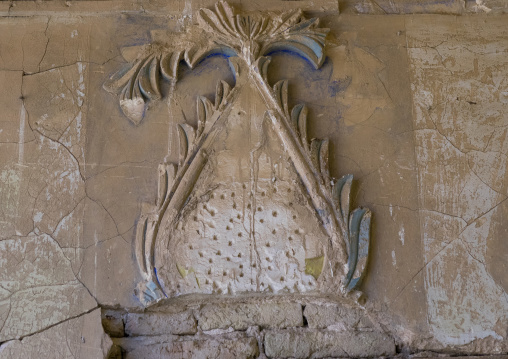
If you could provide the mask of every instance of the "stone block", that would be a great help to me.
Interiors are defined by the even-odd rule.
[[[120,347],[117,345],[113,345],[109,351],[107,359],[123,359],[123,355],[121,347]]]
[[[304,311],[304,315],[307,320],[309,328],[326,328],[330,326],[333,326],[337,328],[346,330],[354,328],[358,325],[363,315],[363,311],[359,308],[350,307],[338,304],[306,304]]]
[[[176,334],[180,335],[185,334],[195,334],[197,331],[196,321],[190,311],[181,312],[173,314],[163,313],[129,313],[126,320],[125,329],[126,334],[130,336],[151,335]]]
[[[115,311],[109,310],[104,310],[102,313],[102,324],[105,331],[107,333],[112,337],[123,337],[125,334],[125,324],[123,318],[123,314]]]
[[[440,14],[459,15],[464,12],[464,5],[465,1],[457,0],[443,0],[439,1],[425,0],[399,0],[395,1],[385,0],[343,0],[341,3],[341,12],[348,14],[354,13],[359,14]]]
[[[266,355],[270,358],[313,358],[336,357],[353,357],[358,358],[391,355],[395,355],[395,345],[394,340],[383,333],[375,332],[344,332],[325,330],[291,329],[277,331],[268,331],[265,335],[264,343]]]
[[[221,337],[216,337],[206,336],[181,339],[173,337],[166,342],[163,337],[158,337],[149,345],[135,345],[132,351],[129,350],[129,344],[121,346],[128,349],[125,358],[126,359],[158,358],[160,359],[171,358],[215,358],[228,359],[257,358],[259,354],[258,344],[256,338],[237,335],[228,335]]]
[[[198,319],[199,325],[202,330],[221,329],[232,327],[236,330],[245,330],[250,326],[257,326],[271,328],[282,328],[303,326],[303,318],[301,305],[297,303],[265,303],[261,304],[253,303],[248,304],[228,305],[206,305],[198,312]]]

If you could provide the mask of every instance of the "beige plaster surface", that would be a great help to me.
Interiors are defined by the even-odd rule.
[[[20,340],[14,340],[4,343],[0,348],[0,357],[9,359],[22,358],[36,358],[38,357],[59,359],[70,358],[84,358],[97,359],[106,357],[112,345],[112,341],[102,328],[100,324],[100,308],[75,318],[71,318],[42,332],[31,335]]]
[[[500,275],[500,258],[506,258],[506,207],[508,176],[506,169],[508,123],[506,93],[508,84],[506,74],[508,67],[506,56],[508,42],[505,22],[500,19],[490,20],[487,28],[484,21],[474,18],[459,18],[453,26],[442,18],[424,18],[407,21],[407,32],[413,93],[416,152],[418,167],[420,218],[425,266],[423,270],[427,299],[429,323],[436,339],[444,344],[464,344],[478,338],[490,338],[502,341],[506,338],[508,299],[506,291],[506,275]],[[494,352],[504,352],[506,345],[491,343],[490,350]],[[452,35],[452,29],[463,29]]]
[[[507,240],[508,157],[508,37],[504,4],[486,0],[489,11],[470,1],[434,5],[423,1],[364,2],[241,2],[247,10],[303,8],[321,17],[321,26],[331,28],[326,49],[327,59],[319,71],[300,58],[274,53],[268,81],[289,80],[289,105],[305,102],[309,108],[309,138],[329,138],[331,175],[336,178],[349,173],[354,175],[353,204],[369,207],[373,214],[371,251],[367,275],[362,286],[371,320],[382,326],[400,348],[451,353],[491,354],[508,352]],[[211,57],[192,70],[182,67],[176,90],[178,107],[169,110],[166,101],[150,105],[143,122],[136,128],[122,113],[116,97],[101,88],[107,78],[126,64],[121,49],[151,42],[150,30],[179,31],[195,22],[194,11],[213,2],[132,3],[105,1],[85,2],[21,2],[0,4],[0,278],[0,358],[16,350],[25,353],[35,340],[50,342],[64,336],[66,323],[74,323],[68,335],[79,349],[80,328],[99,328],[98,306],[139,312],[143,309],[134,292],[141,277],[133,254],[136,225],[143,208],[156,203],[158,164],[177,151],[171,125],[185,121],[196,125],[196,96],[203,95],[212,99],[219,79],[235,83],[225,58]],[[244,346],[257,356],[259,344],[250,337],[241,336],[240,348]],[[193,348],[203,345],[192,337],[164,347]],[[211,352],[225,340],[235,354],[234,336],[217,338]],[[320,337],[334,338],[319,324]],[[431,14],[423,15],[390,15],[411,12]]]

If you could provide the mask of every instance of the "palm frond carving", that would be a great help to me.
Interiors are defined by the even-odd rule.
[[[337,180],[331,177],[329,167],[329,154],[330,144],[328,139],[310,139],[308,135],[309,111],[303,103],[290,108],[288,102],[288,80],[282,80],[270,86],[267,75],[271,60],[269,54],[278,50],[287,50],[303,57],[317,69],[323,64],[325,39],[329,29],[319,28],[318,19],[306,19],[300,10],[277,14],[271,13],[239,14],[223,0],[212,9],[200,9],[198,19],[202,32],[196,43],[178,42],[182,48],[175,48],[170,44],[153,44],[146,47],[132,64],[124,70],[114,74],[104,86],[108,91],[118,94],[121,109],[134,125],[140,125],[149,102],[163,99],[161,80],[176,84],[179,65],[183,60],[191,69],[210,53],[220,53],[238,58],[238,61],[229,61],[246,73],[249,81],[254,84],[263,99],[274,130],[287,151],[298,174],[309,195],[315,210],[330,240],[322,283],[327,288],[339,288],[345,293],[358,289],[366,269],[370,244],[371,211],[364,208],[351,209],[351,191],[353,176],[347,175]],[[154,260],[155,243],[163,218],[175,218],[183,207],[207,160],[207,154],[204,145],[215,124],[231,103],[238,84],[233,89],[225,81],[220,81],[217,86],[214,103],[205,97],[197,97],[197,127],[186,124],[178,124],[179,156],[177,163],[162,163],[158,170],[158,194],[155,207],[141,215],[137,226],[136,257],[145,282],[140,287],[139,297],[145,305],[156,302],[165,296],[163,289],[158,281]]]
[[[300,104],[294,106],[289,115],[288,100],[288,84],[286,80],[281,80],[272,87],[271,93],[285,122],[291,127],[301,152],[309,159],[308,163],[310,170],[318,181],[321,194],[324,200],[330,203],[330,208],[327,213],[326,206],[320,206],[318,213],[322,218],[324,224],[332,222],[331,216],[337,221],[338,226],[332,230],[340,230],[347,257],[347,272],[342,282],[343,289],[347,292],[358,288],[364,275],[367,264],[370,242],[370,233],[371,211],[365,208],[358,208],[351,211],[351,190],[353,179],[353,175],[347,175],[337,180],[331,180],[328,161],[329,157],[329,139],[315,139],[309,140],[307,135],[308,115],[307,106]],[[257,62],[260,77],[267,83],[267,69],[271,59],[265,58]]]
[[[138,265],[145,280],[138,295],[143,303],[154,303],[166,296],[158,282],[154,260],[154,254],[155,242],[162,219],[168,213],[175,216],[180,211],[189,195],[192,188],[189,184],[193,184],[196,180],[207,161],[206,155],[200,146],[206,138],[228,102],[231,92],[231,88],[225,81],[220,81],[216,87],[215,104],[204,97],[198,97],[197,106],[198,126],[194,127],[188,124],[178,124],[179,152],[179,160],[177,164],[171,163],[163,163],[158,166],[158,194],[156,204],[151,210],[141,215],[137,227],[136,254]]]
[[[169,48],[160,44],[154,44],[145,49],[144,54],[138,58],[132,66],[113,75],[104,85],[105,89],[113,93],[119,93],[120,106],[124,114],[131,120],[134,125],[139,125],[145,114],[147,100],[161,100],[160,82],[161,78],[171,81],[177,81],[177,74],[180,61],[184,60],[187,65],[192,68],[212,51],[219,52],[229,55],[235,54],[245,59],[250,63],[255,62],[259,57],[278,50],[287,50],[295,52],[307,59],[316,68],[320,67],[325,58],[323,50],[325,39],[329,29],[319,28],[317,19],[305,19],[300,9],[278,15],[273,14],[245,16],[236,14],[229,4],[221,0],[215,7],[215,11],[203,8],[199,13],[199,22],[207,33],[197,45],[179,49]]]
[[[278,15],[274,14],[262,15],[258,14],[250,15],[241,15],[236,13],[227,2],[221,1],[216,4],[214,10],[202,9],[199,14],[199,20],[204,29],[218,37],[222,43],[234,49],[239,53],[243,54],[245,58],[252,62],[272,51],[287,49],[298,53],[310,61],[317,69],[323,62],[325,57],[323,49],[328,29],[318,27],[318,19],[305,19],[301,10],[295,10]]]

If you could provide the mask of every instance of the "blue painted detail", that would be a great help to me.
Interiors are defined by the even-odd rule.
[[[350,193],[349,193],[351,185],[353,179],[353,175],[349,174],[340,178],[335,184],[333,188],[333,192],[332,194],[339,208],[338,209],[343,219],[344,223],[348,224],[350,207],[349,198]],[[346,185],[347,193],[343,193]],[[347,200],[347,203],[344,202]]]
[[[349,227],[349,231],[350,249],[348,255],[348,272],[346,278],[346,286],[350,283],[355,271],[358,259],[359,241],[360,231],[360,227],[362,219],[367,210],[362,208],[358,208],[351,213]]]
[[[316,211],[319,217],[323,219],[323,225],[327,226],[328,225],[330,224],[330,221],[326,215],[327,212],[325,210],[321,209],[317,209]]]
[[[178,78],[181,80],[188,78],[198,78],[204,73],[218,75],[217,80],[224,80],[232,87],[234,87],[236,80],[235,72],[229,60],[232,57],[237,55],[235,53],[227,54],[220,52],[212,52],[214,53],[209,53],[198,61],[193,68],[190,68],[183,59],[180,64]],[[215,87],[211,93],[203,93],[203,91],[198,91],[197,95],[210,96],[214,97],[215,91]]]
[[[351,280],[347,286],[348,291],[349,290],[352,290],[354,288],[358,285],[360,284],[360,282],[361,278],[359,277],[360,278],[355,278]]]
[[[371,217],[370,212],[367,212],[362,218],[360,226],[360,230],[358,240],[358,250],[356,267],[353,275],[347,287],[349,291],[352,290],[356,287],[360,285],[365,273],[366,266],[367,266],[370,243],[370,229]]]
[[[161,285],[158,277],[156,268],[154,266],[154,272],[156,280],[157,280],[157,284],[161,291],[164,295],[167,299],[168,297],[164,291],[163,292],[162,287]]]
[[[134,16],[127,15],[123,17],[121,16],[116,17],[117,24],[114,28],[120,29],[127,28],[127,31],[119,32],[116,36],[121,38],[125,36],[125,40],[126,40],[122,46],[134,46],[143,45],[152,42],[150,31],[142,31],[144,32],[135,31],[134,36],[132,35],[132,31],[128,31],[133,26],[136,28],[150,28],[150,30],[167,30],[167,23],[162,20],[157,20],[152,17]]]
[[[352,81],[352,77],[348,76],[343,79],[336,80],[331,83],[328,88],[328,92],[330,95],[330,97],[334,97],[337,93],[345,91],[350,85]]]
[[[285,46],[275,47],[265,53],[264,56],[268,56],[279,53],[285,53],[290,54],[299,58],[303,59],[315,69],[317,69],[320,67],[313,59],[309,58],[306,54],[302,52],[296,51],[296,48],[287,44],[283,45]]]
[[[221,57],[228,59],[229,57],[233,57],[237,56],[236,52],[233,50],[229,48],[219,48],[213,50],[201,58],[198,63],[199,64],[209,58],[214,57],[216,56]]]

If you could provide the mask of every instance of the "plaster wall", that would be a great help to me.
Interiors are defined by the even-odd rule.
[[[191,70],[183,65],[176,88],[178,108],[169,108],[166,102],[150,105],[143,121],[136,127],[122,114],[117,98],[103,89],[103,83],[129,59],[129,48],[151,42],[151,30],[182,32],[196,22],[195,12],[213,2],[201,1],[157,3],[109,1],[49,2],[0,2],[0,300],[0,358],[34,357],[35,348],[49,357],[120,357],[120,346],[127,358],[150,357],[154,348],[188,357],[318,357],[402,355],[427,351],[451,354],[508,354],[508,171],[508,19],[504,2],[348,1],[232,2],[238,9],[278,11],[301,7],[308,17],[319,16],[322,27],[330,28],[326,48],[326,60],[318,71],[303,59],[281,52],[272,54],[269,83],[289,79],[289,105],[305,102],[309,109],[309,138],[329,138],[331,176],[354,175],[353,204],[372,210],[371,247],[367,275],[361,288],[366,298],[358,315],[353,305],[333,298],[278,297],[229,299],[223,303],[196,296],[159,307],[145,330],[137,317],[144,309],[136,296],[136,285],[141,279],[133,253],[136,225],[143,208],[157,201],[156,175],[160,161],[176,150],[174,123],[196,123],[196,96],[213,98],[217,81],[235,82],[226,58],[212,55]],[[156,343],[147,341],[150,335],[166,335]],[[347,334],[352,322],[359,335]],[[287,343],[303,343],[296,349]]]

